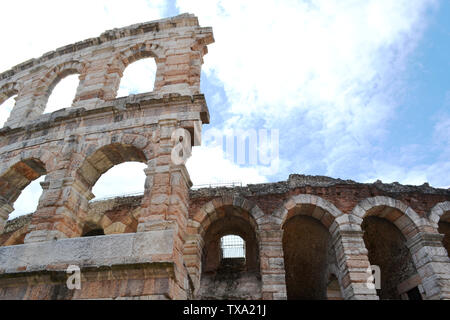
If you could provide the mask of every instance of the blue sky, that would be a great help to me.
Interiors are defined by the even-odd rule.
[[[201,88],[206,97],[212,121],[203,127],[204,133],[219,133],[230,137],[239,130],[279,132],[279,158],[275,166],[239,164],[227,157],[223,150],[204,136],[204,145],[195,148],[187,166],[194,184],[238,181],[245,184],[286,180],[290,173],[324,175],[363,182],[383,181],[417,185],[427,182],[436,187],[450,187],[450,21],[450,0],[387,0],[247,1],[195,0],[151,1],[135,0],[132,7],[117,0],[91,2],[81,0],[75,4],[56,4],[50,1],[33,2],[29,1],[1,2],[0,11],[27,9],[24,19],[16,19],[11,15],[0,21],[1,30],[11,30],[3,36],[8,49],[0,52],[0,69],[6,70],[12,66],[61,46],[100,34],[104,30],[189,12],[197,15],[201,26],[212,26],[216,42],[208,47],[209,52],[204,58]],[[142,165],[125,164],[112,169],[102,177],[93,190],[97,196],[138,191],[143,188]],[[129,66],[128,75],[121,81],[121,94],[149,91],[148,84],[152,85],[154,65],[143,60]],[[70,86],[76,87],[76,77],[57,86],[61,97],[73,95]],[[40,195],[40,186],[36,184],[18,200],[29,203],[32,196]],[[0,108],[0,118],[7,115],[9,101]],[[59,106],[69,103],[55,98]],[[124,188],[124,180],[133,177]],[[257,145],[263,149],[271,146]]]

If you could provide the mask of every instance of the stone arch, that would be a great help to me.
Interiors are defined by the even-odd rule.
[[[220,218],[217,214],[216,210],[224,206],[233,206],[239,208],[248,213],[245,219],[254,226],[255,230],[259,230],[259,225],[262,221],[264,214],[257,204],[249,200],[237,195],[232,195],[230,196],[222,196],[214,199],[205,204],[198,210],[196,212],[191,220],[195,226],[195,233],[203,236],[206,230],[210,224]]]
[[[431,210],[428,215],[429,220],[432,225],[442,236],[442,243],[447,252],[448,256],[450,252],[450,201],[445,201],[436,204]]]
[[[128,143],[122,143],[123,139],[111,139],[116,142],[107,143],[100,146],[87,145],[85,149],[86,157],[78,169],[76,169],[76,175],[78,179],[80,179],[87,189],[91,189],[103,173],[104,173],[114,166],[121,163],[132,161],[147,163],[150,158],[147,157],[148,153],[144,151],[136,141],[136,139],[131,141]]]
[[[435,204],[428,214],[429,221],[430,221],[433,226],[433,227],[437,228],[442,216],[447,213],[450,212],[450,201],[446,201]]]
[[[282,245],[287,295],[288,299],[327,299],[327,294],[330,268],[337,264],[336,259],[337,253],[335,247],[336,239],[339,239],[341,231],[351,228],[349,215],[343,213],[332,203],[316,195],[301,194],[292,196],[283,202],[282,206],[274,211],[273,215],[276,219],[279,227],[282,231]],[[335,283],[340,287],[338,292],[342,292],[342,275],[336,272]]]
[[[359,202],[352,211],[353,215],[358,218],[359,223],[357,224],[361,225],[362,219],[368,216],[375,216],[386,219],[394,224],[399,229],[406,239],[410,239],[421,230],[420,228],[428,225],[427,221],[419,216],[413,209],[399,200],[384,196],[376,196],[378,197],[367,198]]]
[[[24,239],[28,231],[28,225],[26,225],[13,232],[8,238],[2,245],[5,246],[17,245],[24,244]]]
[[[0,105],[8,99],[13,96],[17,94],[21,91],[22,87],[22,85],[20,83],[16,82],[11,82],[7,83],[0,88]]]
[[[216,226],[215,223],[220,223],[221,219],[227,217],[231,217],[234,219],[238,219],[247,224],[248,232],[254,233],[255,241],[253,245],[253,249],[249,249],[251,246],[246,242],[246,250],[256,250],[255,254],[259,257],[259,238],[258,231],[263,220],[264,214],[257,204],[238,195],[224,195],[216,198],[206,203],[194,213],[193,217],[189,220],[187,232],[184,245],[184,254],[187,268],[196,292],[199,290],[202,270],[203,249],[205,245],[204,239],[207,234],[208,229]],[[239,231],[233,230],[233,232],[218,234],[219,238],[224,235],[229,234],[234,234],[242,236]],[[237,210],[221,210],[225,208],[232,208]],[[259,266],[259,258],[255,263]]]
[[[70,75],[74,74],[78,74],[81,82],[85,76],[84,72],[85,68],[85,63],[75,60],[71,60],[60,64],[52,68],[40,81],[35,93],[36,98],[35,105],[41,113],[45,110],[48,100],[53,90],[58,83],[64,78]],[[75,102],[76,97],[74,97]]]
[[[2,233],[7,219],[8,219],[10,213],[14,211],[13,205],[21,193],[23,189],[36,179],[47,173],[47,169],[44,163],[37,158],[24,158],[10,166],[9,168],[0,174],[0,233]]]
[[[105,235],[123,233],[135,233],[137,230],[137,223],[136,214],[141,208],[139,207],[131,211],[128,210],[128,207],[123,208],[119,207],[112,207],[108,205],[107,207],[108,209],[103,212],[95,214],[87,215],[86,219],[83,222],[83,234],[90,231],[99,229],[103,230]]]
[[[352,212],[358,221],[358,223],[364,231],[363,236],[369,259],[371,264],[379,266],[381,273],[381,288],[378,292],[380,299],[400,299],[401,294],[399,291],[402,284],[417,276],[419,269],[419,264],[410,245],[421,231],[428,229],[429,225],[428,221],[420,216],[410,207],[399,200],[384,196],[379,196],[361,200],[355,207]]]
[[[115,60],[118,64],[119,67],[122,67],[121,71],[123,72],[126,67],[130,64],[138,60],[145,58],[151,57],[155,58],[158,63],[163,56],[163,48],[157,44],[149,42],[142,43],[136,44],[122,51],[116,55]]]
[[[346,222],[350,223],[348,216],[343,214],[334,204],[318,196],[306,194],[293,195],[287,200],[283,204],[280,208],[274,211],[273,216],[277,218],[280,228],[283,228],[283,226],[286,222],[290,218],[296,215],[309,215],[322,223],[325,227],[329,229],[330,233],[338,228],[337,226]],[[292,211],[295,207],[309,206],[314,207],[313,211],[309,210],[301,211]]]
[[[111,62],[108,66],[106,73],[106,82],[105,89],[110,91],[103,92],[105,100],[110,100],[115,98],[119,89],[120,81],[126,68],[132,63],[142,59],[153,57],[155,60],[157,68],[155,78],[155,83],[154,90],[156,90],[158,76],[161,72],[161,68],[164,64],[164,49],[159,45],[148,41],[142,43],[136,44],[118,53],[112,58]]]
[[[12,156],[5,154],[7,156],[4,158],[9,158],[8,160],[0,164],[0,176],[1,176],[14,165],[22,161],[29,159],[33,159],[37,161],[37,162],[41,162],[47,173],[53,171],[58,164],[59,158],[58,153],[53,152],[48,149],[50,148],[35,148],[31,149],[20,150],[21,152]]]
[[[47,173],[47,170],[44,162],[37,158],[25,158],[25,159],[18,161],[7,170],[0,175],[0,197],[5,201],[12,204],[17,199],[21,192],[30,182]]]

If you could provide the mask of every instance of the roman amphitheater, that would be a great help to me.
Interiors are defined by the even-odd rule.
[[[209,44],[214,42],[212,27],[199,27],[198,19],[192,13],[107,31],[96,37],[62,47],[16,66],[0,75],[0,103],[17,94],[14,107],[0,134],[0,299],[334,299],[450,299],[450,190],[433,188],[428,185],[414,186],[378,182],[364,183],[318,176],[290,175],[286,181],[255,185],[193,189],[186,167],[171,160],[172,150],[183,138],[173,134],[178,129],[191,134],[190,146],[199,145],[202,124],[209,124],[209,112],[204,95],[200,91],[201,66]],[[113,166],[130,161],[146,163],[145,191],[142,195],[126,196],[94,202],[92,188],[98,179]],[[142,58],[154,58],[157,66],[154,91],[120,98],[116,97],[122,75],[127,66]],[[72,105],[51,113],[44,113],[49,96],[60,79],[76,73],[80,81]],[[34,180],[45,175],[39,203],[35,213],[7,220],[21,191]],[[82,285],[78,288],[68,287],[68,266],[78,266]],[[226,254],[231,247],[241,250],[239,254]]]

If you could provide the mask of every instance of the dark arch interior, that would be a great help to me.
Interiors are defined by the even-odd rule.
[[[96,151],[86,159],[78,171],[78,175],[88,188],[92,188],[99,178],[104,173],[115,165],[126,162],[134,161],[146,163],[146,158],[143,152],[132,145],[127,145],[118,143],[114,143],[103,147]]]
[[[231,207],[222,209],[230,211],[224,218],[219,219],[210,225],[206,231],[204,238],[204,242],[202,258],[202,271],[199,295],[199,299],[259,299],[261,296],[261,278],[259,270],[259,252],[255,229],[247,220],[239,216],[240,209]],[[222,259],[221,244],[221,238],[227,235],[237,235],[243,239],[245,243],[245,258],[234,258]]]
[[[444,237],[442,241],[444,247],[447,251],[447,255],[448,254],[450,253],[450,212],[446,212],[446,213],[442,215],[438,224],[438,231],[439,233],[444,235]]]
[[[330,235],[327,229],[317,220],[309,216],[297,215],[287,220],[283,227],[283,248],[285,264],[287,295],[288,299],[293,300],[312,300],[327,299],[327,288],[329,283],[329,279],[327,270],[332,260],[332,254],[330,254]]]
[[[12,205],[19,196],[22,190],[27,186],[34,180],[41,176],[46,174],[45,166],[41,161],[37,159],[32,158],[30,159],[25,159],[19,162],[14,165],[6,172],[0,178],[0,197],[5,201]]]
[[[86,237],[97,236],[105,235],[104,230],[102,228],[96,227],[98,228],[88,229],[83,230],[83,232],[82,237]]]
[[[417,272],[412,259],[409,249],[405,246],[406,239],[397,227],[388,220],[374,216],[369,216],[363,219],[362,228],[364,232],[363,238],[368,252],[370,264],[379,266],[381,273],[381,288],[376,291],[381,299],[387,300],[392,299],[401,299],[401,294],[398,290],[398,286],[403,282],[414,276]]]

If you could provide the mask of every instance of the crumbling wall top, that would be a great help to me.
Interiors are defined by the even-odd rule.
[[[203,57],[207,52],[207,45],[215,41],[210,27],[200,27],[197,17],[191,14],[182,14],[171,18],[136,24],[103,32],[100,36],[68,45],[46,53],[40,57],[28,60],[0,74],[0,105],[8,98],[17,95],[15,105],[5,126],[15,128],[28,124],[41,117],[45,110],[50,94],[59,81],[72,74],[78,74],[80,81],[72,105],[61,108],[82,107],[88,110],[104,106],[105,102],[111,101],[116,98],[123,72],[129,64],[144,58],[154,58],[157,66],[153,93],[156,99],[169,94],[174,94],[190,96],[200,94],[200,76]]]

